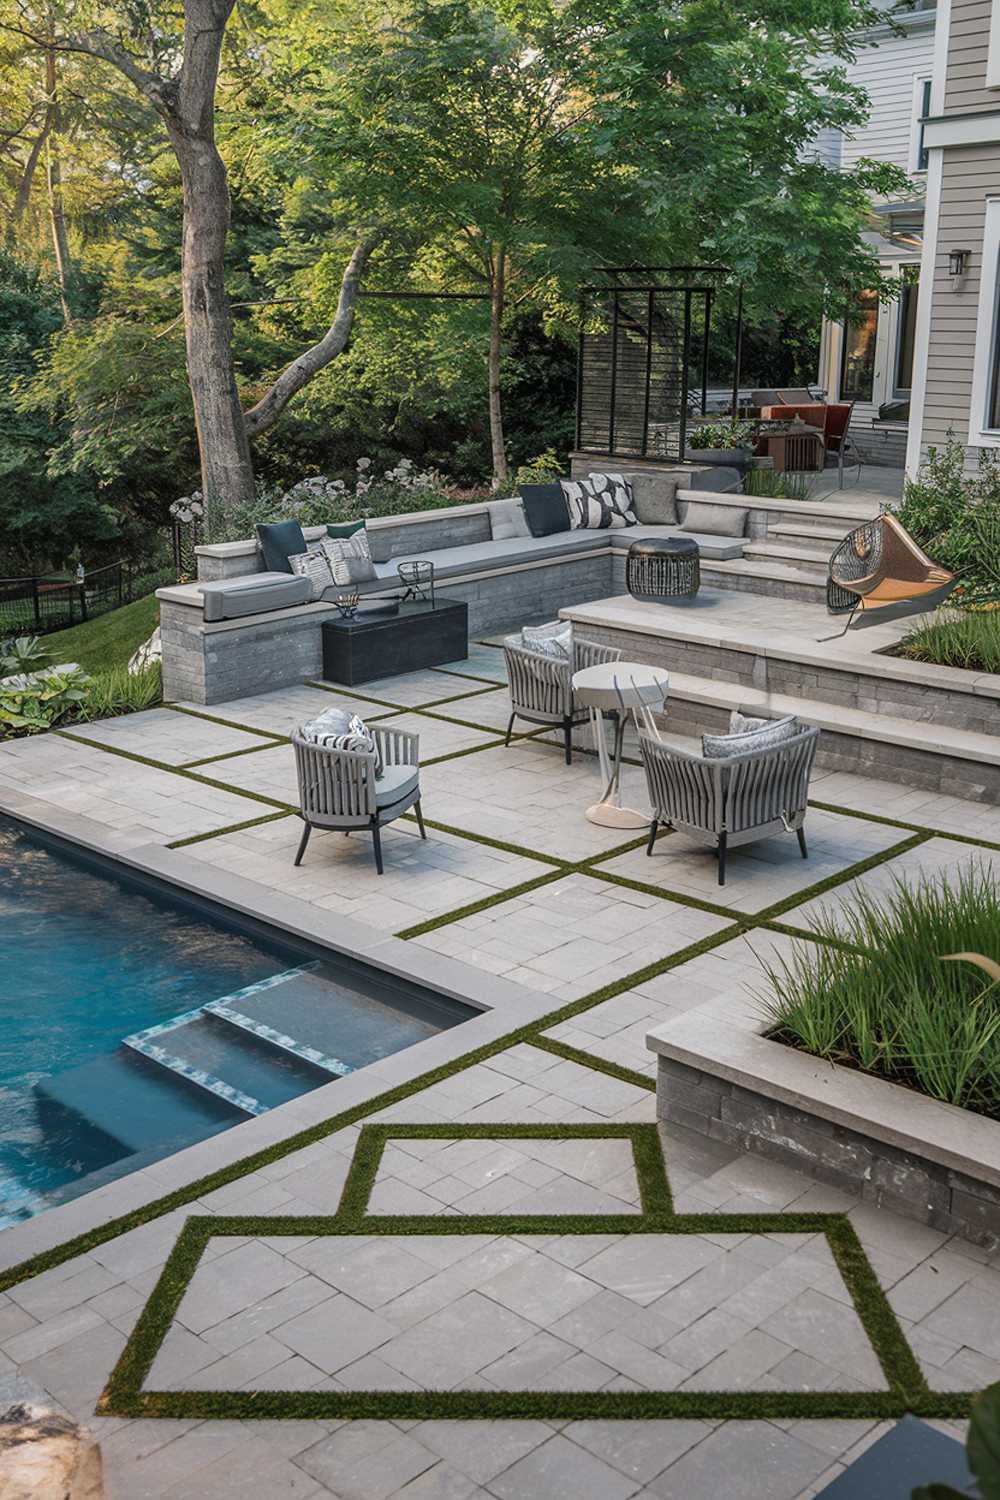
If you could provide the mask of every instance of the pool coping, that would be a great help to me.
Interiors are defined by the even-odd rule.
[[[356,918],[333,915],[295,897],[279,894],[251,881],[125,831],[109,830],[90,818],[7,788],[0,796],[0,813],[186,892],[277,929],[284,934],[433,989],[480,1013],[461,1023],[244,1122],[0,1231],[0,1270],[6,1269],[159,1199],[338,1114],[374,1100],[392,1088],[411,1081],[546,1015],[551,1008],[551,997],[425,947],[392,936]]]

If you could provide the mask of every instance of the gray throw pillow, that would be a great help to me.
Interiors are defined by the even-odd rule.
[[[572,653],[572,623],[557,620],[537,627],[524,626],[519,643],[526,649],[539,654],[548,655],[561,660],[569,660]]]
[[[511,498],[487,503],[492,540],[503,540],[531,536],[522,500],[518,497]]]
[[[750,731],[720,735],[703,735],[702,740],[702,753],[705,758],[729,758],[751,752],[765,750],[794,737],[800,730],[799,720],[793,715],[777,720],[758,721],[764,726]],[[743,722],[758,723],[752,719]]]
[[[298,731],[300,737],[324,748],[374,754],[375,758],[375,778],[380,778],[383,773],[383,765],[377,741],[366,724],[357,714],[338,708],[331,708],[301,726]]]
[[[678,521],[676,498],[676,491],[679,486],[687,483],[687,470],[680,470],[659,475],[635,473],[628,476],[633,492],[635,513],[640,524],[653,525],[676,526]]]
[[[359,530],[351,536],[325,540],[319,543],[319,549],[327,559],[335,583],[342,586],[374,580],[377,574],[372,560],[367,530]]]
[[[289,556],[288,560],[292,573],[309,579],[312,586],[312,600],[316,601],[322,598],[324,591],[333,587],[334,581],[329,562],[325,554],[318,550],[311,549],[303,553]]]
[[[723,504],[715,505],[703,502],[689,502],[680,530],[691,533],[741,537],[745,535],[749,511]]]

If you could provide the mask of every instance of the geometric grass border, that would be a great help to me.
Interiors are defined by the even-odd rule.
[[[157,1419],[416,1420],[570,1420],[866,1418],[889,1419],[909,1412],[944,1419],[966,1416],[977,1392],[932,1393],[849,1219],[842,1213],[675,1214],[657,1126],[649,1124],[599,1125],[476,1124],[411,1125],[386,1123],[363,1125],[335,1216],[189,1216],[98,1403],[98,1415]],[[142,1388],[209,1242],[215,1237],[354,1236],[360,1233],[377,1236],[442,1235],[823,1234],[888,1384],[885,1391],[756,1392],[634,1391],[156,1391]],[[632,1146],[642,1205],[639,1213],[586,1215],[369,1215],[367,1208],[385,1145],[392,1138],[628,1139]]]

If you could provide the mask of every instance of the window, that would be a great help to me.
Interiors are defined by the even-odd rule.
[[[878,298],[874,292],[866,292],[861,295],[855,308],[844,322],[840,380],[840,397],[846,400],[871,401],[873,393],[878,315]]]
[[[925,126],[924,121],[930,113],[931,99],[931,77],[915,79],[916,130],[915,149],[913,156],[912,170],[923,172],[927,170],[929,162],[929,150],[925,143]]]
[[[998,299],[1000,260],[1000,198],[987,199],[973,362],[973,371],[968,440],[971,446],[1000,448],[1000,321]],[[974,277],[976,258],[973,254]]]
[[[894,393],[897,398],[908,395],[911,390],[917,313],[919,272],[917,267],[904,267],[902,273],[902,282],[898,304]]]

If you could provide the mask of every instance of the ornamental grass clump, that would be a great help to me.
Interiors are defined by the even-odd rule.
[[[897,651],[898,656],[979,672],[1000,674],[1000,607],[968,610],[940,610],[921,623],[903,639]]]
[[[833,1062],[846,1064],[1000,1120],[1000,887],[989,868],[981,863],[952,882],[924,878],[914,884],[897,879],[890,894],[882,901],[863,891],[837,913],[824,908],[809,924],[818,942],[797,942],[790,956],[765,967],[769,989],[761,997],[772,1037]]]

